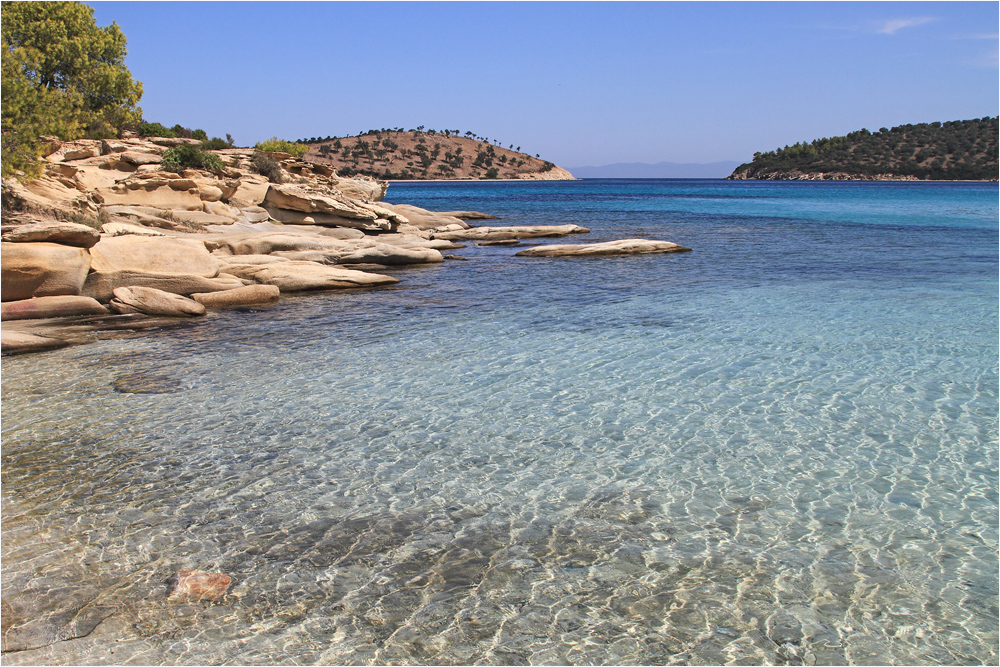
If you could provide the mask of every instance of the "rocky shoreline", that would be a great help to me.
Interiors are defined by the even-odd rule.
[[[340,178],[331,168],[282,154],[266,154],[281,167],[270,179],[256,173],[254,149],[215,150],[223,168],[167,171],[161,163],[167,149],[197,142],[188,139],[131,137],[119,140],[50,141],[42,177],[31,180],[8,179],[3,182],[2,269],[2,350],[4,354],[40,351],[93,340],[95,330],[153,328],[181,322],[221,308],[266,306],[277,302],[284,293],[318,290],[384,287],[401,281],[385,272],[414,265],[433,264],[463,257],[441,253],[462,248],[460,241],[476,241],[485,246],[516,243],[521,239],[550,238],[589,232],[578,225],[473,227],[466,220],[490,220],[494,216],[474,211],[435,212],[409,205],[382,202],[389,183],[368,177]],[[563,254],[569,257],[678,251],[677,244],[628,240],[616,246],[589,249],[587,243]]]

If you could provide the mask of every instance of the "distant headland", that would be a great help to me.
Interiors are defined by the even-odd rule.
[[[884,127],[874,133],[864,128],[843,136],[818,139],[808,143],[803,142],[764,153],[755,153],[752,162],[740,165],[727,179],[741,180],[965,180],[998,181],[998,116],[971,120],[902,125],[889,129]]]
[[[371,130],[359,135],[340,137],[314,137],[298,141],[310,147],[303,159],[331,167],[342,176],[367,176],[389,180],[476,180],[499,179],[528,180],[574,180],[573,175],[568,171],[536,156],[526,154],[512,144],[505,148],[500,142],[467,131],[453,130],[438,131],[420,126],[415,129],[396,128]]]

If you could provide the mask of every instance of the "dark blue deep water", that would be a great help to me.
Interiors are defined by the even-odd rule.
[[[469,259],[396,272],[402,283],[389,289],[289,296],[269,311],[216,313],[189,327],[136,334],[105,334],[90,345],[3,361],[3,614],[5,647],[36,647],[4,655],[4,663],[266,664],[995,664],[998,659],[998,189],[995,183],[790,183],[590,180],[564,183],[392,183],[386,200],[438,210],[476,209],[502,217],[486,224],[580,224],[592,230],[571,243],[638,237],[675,241],[691,253],[619,258],[543,259],[514,257],[518,248],[474,246],[453,252]],[[211,604],[170,601],[162,581],[182,567],[227,572],[234,578],[228,596]],[[121,377],[149,377],[160,393],[121,393]]]

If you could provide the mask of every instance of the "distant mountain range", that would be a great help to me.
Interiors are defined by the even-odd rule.
[[[647,163],[618,163],[599,166],[586,166],[568,169],[576,178],[724,178],[730,175],[741,163],[733,161],[722,161],[710,163],[675,163],[671,162]]]

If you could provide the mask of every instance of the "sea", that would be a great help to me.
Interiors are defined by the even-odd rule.
[[[593,242],[636,237],[671,241],[693,249],[687,253],[575,259],[515,257],[520,247],[476,246],[446,252],[464,259],[392,272],[402,282],[390,288],[287,295],[274,308],[219,311],[180,328],[95,334],[92,343],[2,361],[2,580],[4,664],[49,664],[926,665],[998,664],[998,187],[996,183],[734,182],[719,180],[584,180],[571,182],[392,183],[385,200],[439,210],[478,210],[500,217],[489,225],[580,224],[590,234],[532,243]],[[223,598],[199,601],[168,595],[167,578],[182,569],[226,573],[232,581]]]

